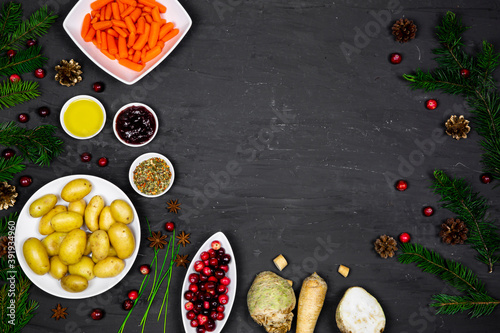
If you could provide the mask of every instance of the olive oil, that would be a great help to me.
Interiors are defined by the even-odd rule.
[[[103,124],[104,118],[104,112],[100,106],[95,101],[87,99],[82,99],[71,102],[64,114],[64,123],[68,131],[75,136],[83,138],[92,136],[100,130]]]

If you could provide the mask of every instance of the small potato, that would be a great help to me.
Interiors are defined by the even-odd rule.
[[[105,231],[101,230],[97,230],[91,234],[90,239],[90,243],[92,255],[94,257],[99,261],[105,259],[108,255],[110,244],[108,235]]]
[[[83,255],[88,256],[92,251],[90,245],[90,237],[92,233],[87,232],[86,235],[86,246]]]
[[[109,206],[105,206],[102,210],[99,217],[99,229],[101,230],[108,231],[111,225],[116,222],[111,213],[111,210]]]
[[[57,198],[54,194],[47,194],[36,200],[30,205],[29,210],[30,215],[35,218],[40,217],[48,213],[56,204],[58,199]]]
[[[61,212],[63,212],[67,210],[66,206],[61,205],[57,205],[41,218],[39,224],[39,230],[40,234],[44,235],[48,235],[54,232],[55,231],[51,225],[51,221],[52,217]]]
[[[64,276],[61,280],[61,285],[63,289],[69,292],[75,292],[73,293],[84,291],[88,286],[88,280],[85,278],[81,276],[77,275],[66,275],[68,276]]]
[[[47,273],[50,269],[50,264],[48,255],[46,250],[41,241],[36,238],[32,237],[26,240],[23,245],[23,254],[26,261],[28,265],[32,270],[35,273],[39,275],[43,275]]]
[[[68,271],[68,266],[63,263],[62,262],[59,258],[58,256],[54,256],[50,258],[50,270],[49,272],[51,276],[58,280],[65,276]]]
[[[94,272],[94,263],[90,257],[84,256],[83,256],[79,262],[68,266],[69,273],[73,275],[78,275],[83,277],[89,280],[93,279],[95,277]]]
[[[68,211],[72,211],[78,213],[83,216],[86,206],[86,202],[84,199],[80,199],[82,200],[71,202],[69,203],[68,207]]]
[[[118,258],[125,259],[131,256],[135,249],[135,239],[133,233],[127,225],[120,222],[117,222],[112,225],[108,231],[108,235],[110,240],[111,245],[113,246],[117,253]]]
[[[79,229],[75,229],[69,232],[62,242],[60,246],[59,255],[61,261],[66,265],[75,264],[80,261],[86,246],[86,234],[84,230]]]
[[[51,221],[51,225],[54,230],[58,232],[69,232],[74,229],[80,228],[83,224],[83,217],[79,214],[74,212],[67,211],[61,212],[52,217]]]
[[[94,273],[96,277],[105,278],[117,276],[125,267],[125,262],[119,258],[115,257],[108,257],[103,260],[98,262],[94,267]]]
[[[64,238],[66,237],[67,233],[58,232],[54,232],[43,239],[42,242],[49,256],[54,256],[59,254],[59,252],[60,246]]]
[[[117,199],[112,202],[110,206],[112,217],[118,222],[128,224],[132,222],[134,218],[133,210],[129,204],[123,200],[119,199]]]
[[[100,213],[104,206],[104,201],[102,197],[97,195],[90,200],[85,210],[84,217],[87,228],[91,231],[95,231],[99,229],[99,221],[98,221]]]
[[[116,250],[112,247],[110,247],[108,252],[107,257],[116,257],[117,255]],[[92,259],[94,262],[95,263],[99,262],[99,260],[93,256],[92,255]]]
[[[80,179],[75,179],[71,181],[65,185],[61,192],[61,198],[68,202],[73,202],[78,201],[82,199],[91,192],[92,188],[91,182],[87,179],[79,178]]]

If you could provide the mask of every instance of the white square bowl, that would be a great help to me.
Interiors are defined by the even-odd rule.
[[[175,28],[179,29],[179,33],[165,44],[160,55],[148,62],[142,71],[137,72],[120,65],[117,60],[112,60],[108,58],[91,42],[85,42],[81,36],[81,28],[85,15],[91,12],[90,4],[96,0],[79,0],[68,14],[63,23],[63,27],[70,37],[82,51],[89,58],[99,67],[112,76],[126,84],[131,85],[137,82],[150,72],[164,60],[176,47],[188,32],[192,24],[192,20],[180,3],[176,0],[156,0],[167,7],[166,13],[160,15],[169,22],[173,22]]]

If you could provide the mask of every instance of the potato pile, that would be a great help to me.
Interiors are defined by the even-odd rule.
[[[134,218],[132,209],[128,203],[119,199],[113,201],[109,206],[105,206],[103,198],[98,195],[93,196],[87,205],[84,198],[92,191],[92,183],[86,179],[80,178],[71,181],[65,185],[61,192],[61,197],[69,205],[56,205],[58,198],[53,194],[47,194],[36,200],[30,205],[29,210],[30,215],[35,218],[40,217],[39,226],[39,232],[46,237],[41,240],[34,237],[27,239],[23,245],[23,254],[28,265],[35,274],[42,275],[48,273],[56,279],[60,280],[62,288],[69,292],[80,292],[88,288],[88,281],[95,277],[104,278],[115,277],[125,268],[125,259],[131,256],[135,248],[135,240],[132,232],[127,225],[132,222]],[[84,224],[90,232],[86,232],[81,228]]]

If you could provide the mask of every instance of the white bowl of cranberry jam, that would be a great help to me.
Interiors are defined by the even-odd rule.
[[[152,141],[158,132],[158,119],[153,109],[146,105],[141,103],[129,103],[120,108],[116,113],[113,122],[113,130],[118,140],[124,144],[131,147],[140,147],[145,145]]]

